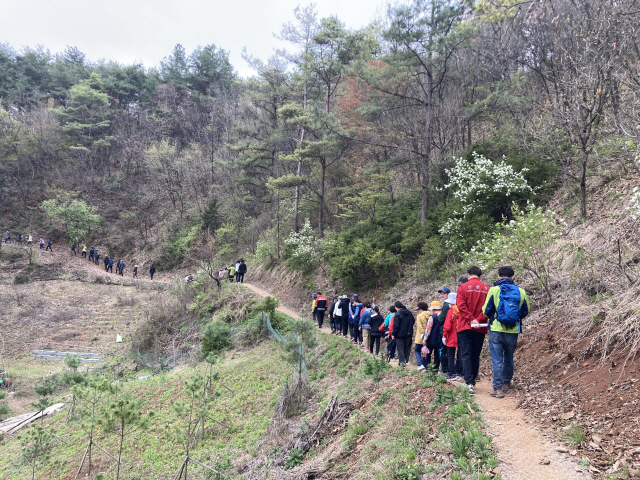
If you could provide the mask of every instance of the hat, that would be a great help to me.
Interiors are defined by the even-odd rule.
[[[430,306],[430,310],[432,311],[437,310],[441,310],[442,308],[442,307],[439,301],[432,301]]]
[[[354,299],[358,299],[358,297],[359,299],[358,294],[352,294],[354,295],[350,298]]]
[[[403,309],[406,307],[401,303],[403,302],[398,301],[397,300],[394,304],[395,307],[399,309]]]
[[[316,294],[315,292],[311,294],[312,298],[317,298],[318,294],[317,296],[317,292]]]
[[[446,287],[442,287],[439,291],[438,289],[438,293],[447,293],[447,294],[451,293],[450,289],[449,288],[445,286]]]
[[[451,305],[455,305],[456,303],[457,294],[455,293],[449,293],[446,302],[449,303]]]

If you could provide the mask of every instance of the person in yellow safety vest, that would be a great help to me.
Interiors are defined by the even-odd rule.
[[[316,321],[316,309],[315,302],[316,304],[316,299],[318,296],[315,292],[311,294],[312,298],[312,318],[315,323]]]
[[[229,282],[233,283],[235,274],[235,268],[234,264],[230,264],[230,268],[229,266],[227,269],[229,272]]]
[[[87,255],[87,249],[86,245],[84,245],[82,251],[81,255],[82,257],[86,257]]]

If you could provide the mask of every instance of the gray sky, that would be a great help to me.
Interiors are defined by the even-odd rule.
[[[140,61],[147,66],[157,65],[162,58],[169,55],[175,44],[181,43],[189,53],[197,46],[212,43],[229,51],[234,68],[244,77],[254,73],[241,58],[242,47],[247,47],[248,53],[265,60],[271,55],[274,49],[284,46],[272,36],[279,32],[282,24],[293,20],[293,11],[296,5],[312,3],[298,0],[151,0],[0,0],[0,42],[9,44],[17,49],[42,45],[53,53],[62,51],[68,46],[77,46],[92,61],[105,59],[127,64]],[[349,28],[358,28],[370,22],[377,14],[385,11],[386,0],[316,0],[316,5],[320,17],[336,14]]]

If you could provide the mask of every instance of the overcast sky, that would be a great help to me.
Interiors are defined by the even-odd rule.
[[[272,36],[278,33],[283,23],[293,20],[293,10],[298,5],[306,6],[310,3],[297,0],[35,0],[0,0],[0,42],[9,44],[15,48],[42,46],[54,53],[63,51],[67,46],[75,46],[85,53],[90,61],[105,59],[127,64],[140,61],[147,66],[156,66],[180,42],[189,53],[197,46],[212,43],[229,51],[233,67],[244,77],[254,73],[240,57],[244,46],[251,55],[267,60],[275,48],[281,48],[282,44]],[[358,28],[367,24],[378,14],[384,13],[387,0],[316,0],[316,5],[320,17],[336,14],[349,28]]]

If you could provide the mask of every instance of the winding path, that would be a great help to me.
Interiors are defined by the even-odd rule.
[[[579,468],[568,456],[557,451],[559,445],[555,445],[541,435],[539,431],[529,424],[524,411],[517,408],[517,398],[508,395],[502,400],[490,396],[491,387],[491,379],[484,379],[476,385],[475,401],[481,407],[488,431],[497,449],[501,473],[504,480],[580,480],[592,477],[585,468]],[[250,283],[243,283],[244,286],[262,297],[274,295]],[[281,304],[277,310],[293,318],[302,318],[299,314]],[[323,326],[322,331],[330,335],[330,328]]]

